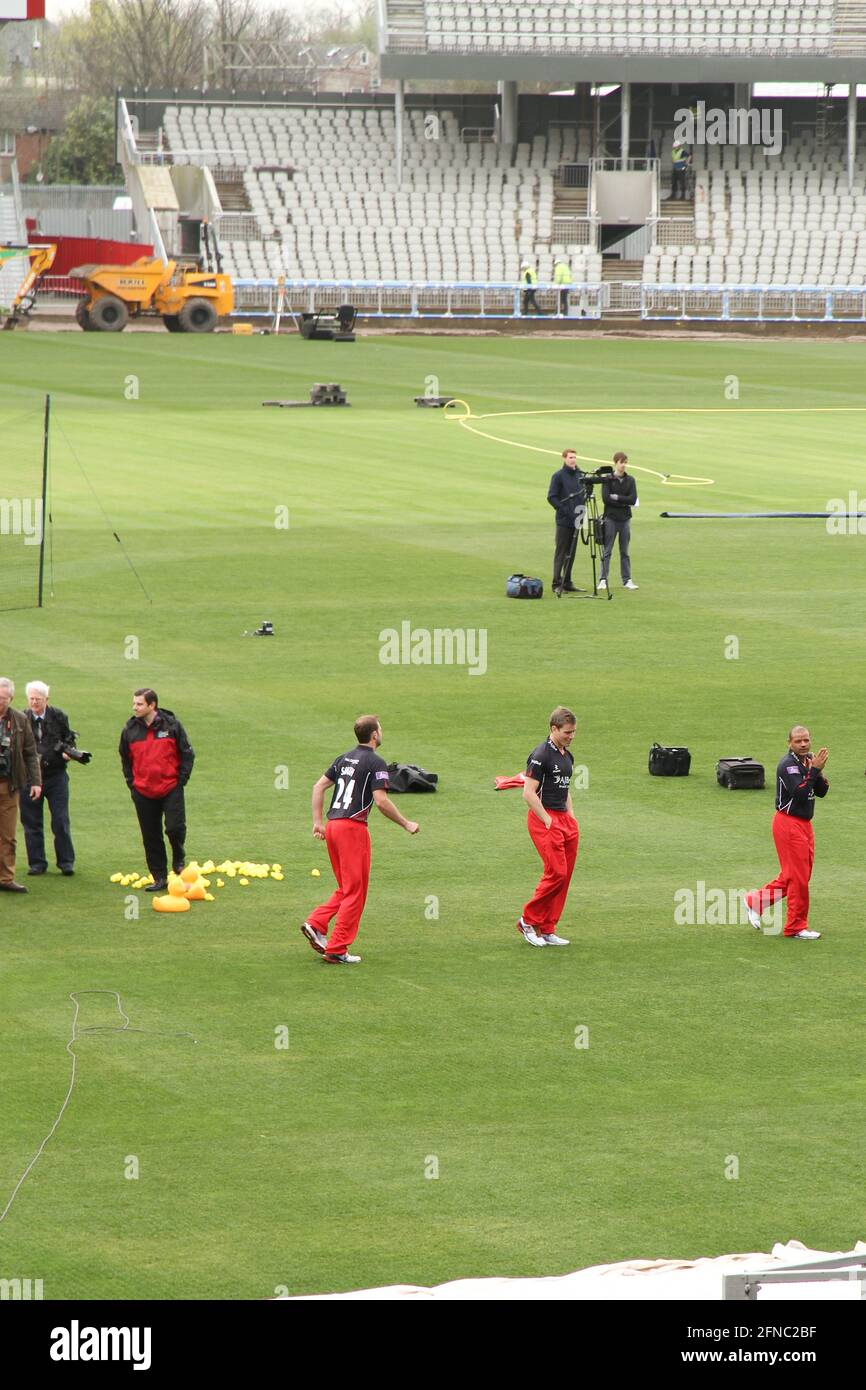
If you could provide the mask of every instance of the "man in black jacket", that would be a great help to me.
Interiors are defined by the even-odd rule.
[[[606,477],[602,485],[602,493],[604,505],[604,544],[599,589],[606,589],[610,562],[615,541],[619,538],[621,577],[625,588],[635,590],[639,587],[632,581],[629,549],[631,508],[637,505],[637,492],[635,480],[626,472],[627,456],[619,451],[613,456],[614,471]]]
[[[49,687],[41,681],[30,681],[26,687],[28,706],[27,717],[33,732],[40,763],[43,793],[41,798],[34,800],[30,796],[30,785],[23,787],[19,795],[21,823],[24,829],[30,876],[43,875],[47,870],[43,823],[43,805],[48,802],[57,865],[64,877],[73,875],[75,854],[71,837],[69,811],[69,782],[66,767],[70,755],[57,745],[75,747],[75,734],[70,728],[67,716],[61,709],[48,703]]]
[[[184,788],[191,774],[194,762],[194,753],[183,726],[170,710],[159,707],[157,693],[149,688],[141,688],[133,694],[133,714],[122,730],[119,748],[123,771],[137,813],[149,871],[154,881],[146,891],[163,891],[167,884],[168,869],[163,827],[172,849],[172,867],[176,874],[184,868],[186,826]]]
[[[585,513],[587,497],[592,487],[584,482],[584,474],[578,467],[575,449],[566,449],[562,451],[563,466],[551,476],[547,499],[556,512],[556,536],[552,587],[554,595],[558,597],[563,593],[573,593],[578,591],[572,582],[572,570],[577,534]]]

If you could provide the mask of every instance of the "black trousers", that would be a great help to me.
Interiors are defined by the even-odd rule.
[[[557,523],[552,586],[554,590],[572,584],[572,570],[574,555],[573,550],[575,538],[575,529],[573,525],[563,526]]]
[[[51,823],[57,865],[61,869],[70,869],[74,866],[75,854],[71,837],[69,811],[69,781],[67,773],[64,769],[60,771],[44,774],[42,796],[36,801],[30,799],[30,786],[24,786],[19,795],[20,817],[24,831],[29,867],[44,870],[47,866],[44,838],[43,809],[46,801],[50,809]]]
[[[538,305],[534,288],[529,288],[524,291],[523,298],[522,314],[527,315],[529,311],[530,303],[536,314],[542,314],[543,312]]]
[[[168,869],[166,849],[163,834],[163,817],[165,823],[164,832],[171,846],[173,868],[177,873],[184,866],[186,827],[184,789],[179,783],[163,798],[152,798],[145,796],[133,789],[132,796],[139,822],[148,870],[157,882],[166,881]]]

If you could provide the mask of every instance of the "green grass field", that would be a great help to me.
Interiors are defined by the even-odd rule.
[[[43,1278],[46,1298],[252,1298],[474,1276],[558,1274],[597,1262],[768,1249],[776,1239],[847,1250],[862,1236],[863,774],[864,536],[829,536],[823,521],[661,521],[661,510],[825,509],[828,499],[866,493],[862,344],[370,338],[346,349],[296,340],[23,333],[0,336],[0,433],[6,496],[38,465],[42,398],[52,392],[53,595],[42,610],[3,612],[0,670],[18,683],[44,678],[95,760],[71,771],[78,874],[30,880],[30,896],[0,902],[0,1211],[57,1115],[69,1083],[70,991],[118,990],[135,1032],[81,1035],[76,1086],[61,1123],[0,1227],[0,1276]],[[185,722],[198,756],[188,795],[190,856],[282,862],[286,880],[227,886],[181,919],[157,916],[143,893],[137,922],[108,875],[144,867],[137,827],[115,751],[134,687],[151,684]],[[415,839],[373,817],[373,879],[354,969],[325,968],[297,931],[306,913],[332,889],[325,849],[310,837],[309,788],[368,710],[382,717],[385,755],[438,771],[440,792],[400,804],[423,825]],[[638,590],[611,601],[506,602],[504,580],[514,570],[550,578],[554,523],[545,492],[562,446],[589,458],[628,452],[641,495],[631,543]],[[817,807],[811,943],[792,942],[736,925],[675,925],[674,894],[684,887],[750,888],[773,876],[772,771],[796,720],[830,748],[831,795]],[[493,793],[494,775],[519,771],[559,701],[578,711],[574,755],[590,782],[574,796],[583,839],[563,928],[570,950],[529,950],[513,926],[540,873],[518,792]],[[488,669],[381,664],[380,633],[407,620],[415,627],[486,629]],[[431,377],[480,413],[547,411],[471,422],[495,441],[412,405]],[[771,772],[767,791],[730,795],[714,782],[718,756],[755,755]],[[314,379],[347,386],[351,410],[263,411],[262,399],[306,396]],[[688,780],[649,778],[646,753],[653,741],[690,745]],[[15,600],[21,539],[1,536],[5,602]],[[82,998],[82,1027],[117,1023],[106,994]],[[641,469],[713,478],[711,487],[667,487]],[[275,623],[274,641],[241,637],[266,617]],[[116,529],[153,602],[148,602],[111,532]]]

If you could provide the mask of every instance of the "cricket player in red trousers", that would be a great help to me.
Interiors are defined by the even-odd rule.
[[[388,797],[388,767],[376,751],[382,742],[381,727],[377,716],[362,716],[353,724],[357,746],[336,759],[314,785],[312,795],[313,833],[315,838],[325,840],[338,887],[326,903],[317,907],[300,928],[314,950],[328,963],[347,964],[360,963],[361,957],[348,952],[357,934],[367,895],[371,858],[370,838],[367,823],[368,812],[374,803],[381,813],[412,835],[418,832],[419,824],[405,819]],[[334,787],[327,823],[323,823],[324,794],[328,787]],[[327,935],[331,919],[337,917],[330,941]]]
[[[824,797],[830,787],[823,772],[829,752],[824,746],[813,756],[810,751],[810,730],[798,725],[789,732],[789,750],[777,766],[776,810],[772,830],[780,865],[779,875],[765,886],[746,895],[745,902],[750,925],[761,930],[761,914],[781,898],[788,898],[784,933],[786,937],[807,940],[819,939],[821,933],[808,929],[809,885],[814,859],[814,839],[812,825],[815,797]]]
[[[575,715],[566,707],[557,707],[550,716],[549,738],[529,755],[522,797],[528,806],[528,831],[544,865],[544,872],[533,897],[525,906],[516,927],[531,946],[567,946],[570,942],[556,934],[556,928],[563,912],[578,849],[579,828],[573,813],[570,786],[574,761],[569,751],[576,729]]]

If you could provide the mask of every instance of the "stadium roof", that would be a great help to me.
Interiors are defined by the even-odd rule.
[[[576,81],[743,82],[778,80],[829,83],[862,80],[866,45],[866,8],[859,5],[835,6],[831,0],[765,0],[764,5],[691,3],[688,8],[636,0],[621,4],[582,0],[559,4],[490,3],[486,0],[376,0],[382,77],[433,80],[511,80],[565,85]]]

